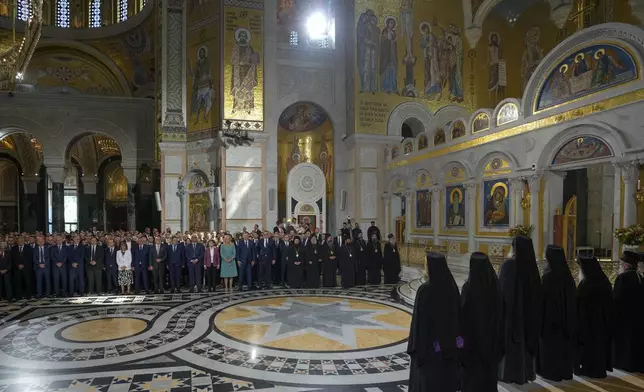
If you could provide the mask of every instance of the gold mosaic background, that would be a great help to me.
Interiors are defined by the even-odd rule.
[[[223,20],[224,26],[224,35],[223,39],[224,45],[224,81],[223,85],[224,101],[224,118],[232,120],[263,121],[264,94],[263,85],[263,64],[264,60],[263,51],[263,10],[226,6],[224,10]],[[249,89],[254,84],[249,78],[245,87],[238,97],[238,108],[234,109],[235,99],[232,92],[234,73],[234,67],[231,62],[233,53],[236,46],[236,31],[241,28],[249,29],[251,36],[250,45],[254,53],[256,64],[256,84],[252,90],[252,98],[243,95],[250,94]]]

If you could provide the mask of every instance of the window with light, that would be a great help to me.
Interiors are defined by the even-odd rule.
[[[89,28],[96,28],[101,26],[101,0],[91,0],[89,12]]]
[[[70,5],[68,0],[57,0],[56,17],[56,27],[66,28],[70,27]]]

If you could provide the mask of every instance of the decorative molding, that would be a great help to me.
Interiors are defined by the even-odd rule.
[[[472,26],[465,29],[464,35],[465,33],[465,35],[470,48],[475,48],[479,41],[482,35],[482,28],[477,26]]]
[[[258,2],[243,0],[224,0],[224,6],[229,6],[234,7],[254,9],[258,10],[262,10],[263,8],[263,2]],[[177,1],[185,1],[183,0],[174,0]]]
[[[639,179],[639,170],[640,162],[636,160],[631,161],[625,161],[613,163],[615,167],[620,169],[622,177],[625,183],[634,181]]]
[[[163,99],[163,121],[162,126],[185,127],[184,65],[184,27],[183,2],[178,0],[169,0],[162,31],[162,47],[163,75],[163,85],[166,87],[162,89]]]
[[[279,98],[281,99],[290,94],[296,92],[314,93],[318,96],[323,97],[329,97],[333,103],[335,94],[334,91],[335,83],[333,70],[329,69],[320,69],[306,68],[291,66],[279,66],[279,81],[278,90]]]
[[[231,129],[242,130],[252,132],[262,132],[264,129],[263,125],[263,121],[238,120],[234,119],[222,119],[221,129],[227,129],[228,127],[225,121],[232,121]]]
[[[186,143],[184,142],[167,142],[163,141],[165,142],[158,142],[159,150],[163,153],[177,151],[185,151],[186,149]]]
[[[348,136],[344,141],[348,149],[353,149],[356,145],[360,145],[362,147],[371,145],[374,146],[384,146],[396,144],[400,144],[401,140],[401,136],[380,135],[364,134],[359,133],[355,133]]]

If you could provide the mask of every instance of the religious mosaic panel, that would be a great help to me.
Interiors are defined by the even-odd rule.
[[[219,105],[220,45],[219,23],[220,19],[219,9],[220,1],[212,0],[207,2],[191,2],[187,12],[186,65],[186,78],[188,121],[188,131],[200,131],[214,128],[220,125],[219,112]]]
[[[602,140],[598,138],[590,136],[584,136],[572,140],[566,143],[557,153],[552,161],[552,165],[558,165],[572,163],[581,161],[611,157],[613,154],[609,146]]]
[[[432,196],[430,190],[418,190],[416,193],[416,228],[427,228],[431,227],[431,212]]]
[[[430,173],[425,170],[420,170],[417,172],[416,179],[416,188],[418,189],[427,188],[431,186],[432,184],[432,178]]]
[[[461,182],[466,180],[466,174],[463,168],[458,166],[453,166],[445,170],[444,177],[444,183],[456,183]]]
[[[514,121],[518,120],[519,116],[519,112],[518,107],[515,103],[508,102],[502,106],[498,113],[496,122],[498,126],[504,125]]]
[[[424,135],[420,135],[418,139],[418,150],[421,150],[427,148],[428,144],[428,140],[426,135],[422,134]]]
[[[452,127],[451,136],[452,140],[462,137],[466,135],[466,131],[465,124],[461,121],[455,121]]]
[[[446,141],[446,137],[445,132],[443,128],[438,128],[435,133],[434,138],[434,143],[435,147],[437,145],[444,144]]]
[[[224,119],[233,121],[238,128],[259,131],[263,130],[263,109],[264,105],[263,70],[263,3],[255,1],[224,0],[224,70]]]
[[[621,84],[638,79],[638,67],[630,53],[625,49],[615,45],[607,44],[600,45],[592,45],[570,54],[554,68],[544,82],[535,104],[535,111],[544,110],[575,99]]]
[[[477,114],[472,123],[472,133],[475,133],[484,131],[490,129],[490,118],[488,114],[484,112],[481,112]]]
[[[412,153],[413,151],[413,145],[411,141],[409,141],[404,144],[404,154],[407,155]]]
[[[465,205],[464,201],[465,187],[461,185],[446,187],[445,198],[445,226],[450,227],[465,227]]]
[[[508,186],[509,182],[508,179],[497,179],[484,182],[483,191],[483,224],[487,227],[505,227],[509,226],[510,202],[510,195]]]

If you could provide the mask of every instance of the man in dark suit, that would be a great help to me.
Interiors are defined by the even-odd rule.
[[[0,245],[0,299],[4,298],[5,300],[10,301],[14,299],[12,291],[11,276],[11,270],[12,266],[11,259],[11,254],[7,250],[7,245],[3,241]]]
[[[107,292],[109,293],[118,292],[118,268],[116,260],[118,251],[115,247],[113,238],[108,238],[105,250],[104,265],[105,275],[106,273]]]
[[[149,291],[148,279],[149,263],[148,247],[144,243],[144,239],[142,235],[137,241],[137,244],[132,246],[132,267],[134,271],[135,291],[138,294],[142,286],[146,293]]]
[[[161,237],[157,236],[154,240],[154,245],[150,247],[149,256],[149,263],[152,267],[155,290],[156,294],[162,294],[164,290],[166,264],[167,260],[167,251],[165,245],[161,243]]]
[[[201,291],[202,283],[202,277],[204,256],[205,250],[204,245],[200,243],[197,235],[193,235],[191,239],[191,243],[185,247],[185,251],[186,263],[188,267],[190,292],[194,291],[196,286],[197,293]]]
[[[52,263],[53,294],[56,296],[65,296],[67,293],[67,277],[68,273],[67,262],[68,257],[67,252],[67,246],[63,243],[64,237],[58,234],[55,239],[56,243],[55,245],[50,247],[50,256]]]
[[[239,290],[246,290],[250,289],[252,282],[252,271],[255,261],[255,255],[256,251],[254,243],[249,237],[249,233],[245,232],[244,231],[242,240],[237,242],[236,256],[239,269]]]
[[[287,286],[287,270],[289,262],[289,250],[293,243],[290,240],[290,235],[285,233],[282,240],[279,245],[280,250],[281,274],[281,281],[283,286]]]
[[[36,278],[36,293],[38,298],[42,298],[44,292],[48,297],[51,293],[51,267],[50,252],[48,247],[45,243],[45,238],[40,235],[37,239],[33,254],[33,266]],[[47,287],[43,292],[43,286]]]
[[[271,289],[271,269],[276,261],[276,247],[268,231],[265,231],[262,240],[259,241],[258,248],[258,258],[259,268],[258,283],[261,289],[267,288]]]
[[[33,295],[32,280],[32,268],[33,264],[32,249],[30,246],[26,245],[23,237],[19,236],[17,239],[17,244],[11,249],[11,257],[14,282],[15,295],[17,299],[29,297]]]
[[[85,245],[81,244],[80,236],[76,235],[73,239],[73,244],[69,246],[67,254],[68,258],[67,261],[69,273],[68,278],[69,295],[75,295],[77,292],[80,296],[84,294],[85,286],[84,266],[85,260]]]
[[[102,273],[104,261],[104,254],[103,247],[97,244],[97,238],[93,235],[90,239],[90,245],[87,247],[85,257],[85,266],[88,282],[88,291],[91,295],[93,293],[100,294],[102,291]]]
[[[171,243],[167,249],[167,259],[171,289],[172,293],[181,291],[181,277],[182,269],[185,264],[185,258],[184,245],[178,242],[177,236],[171,238]]]

